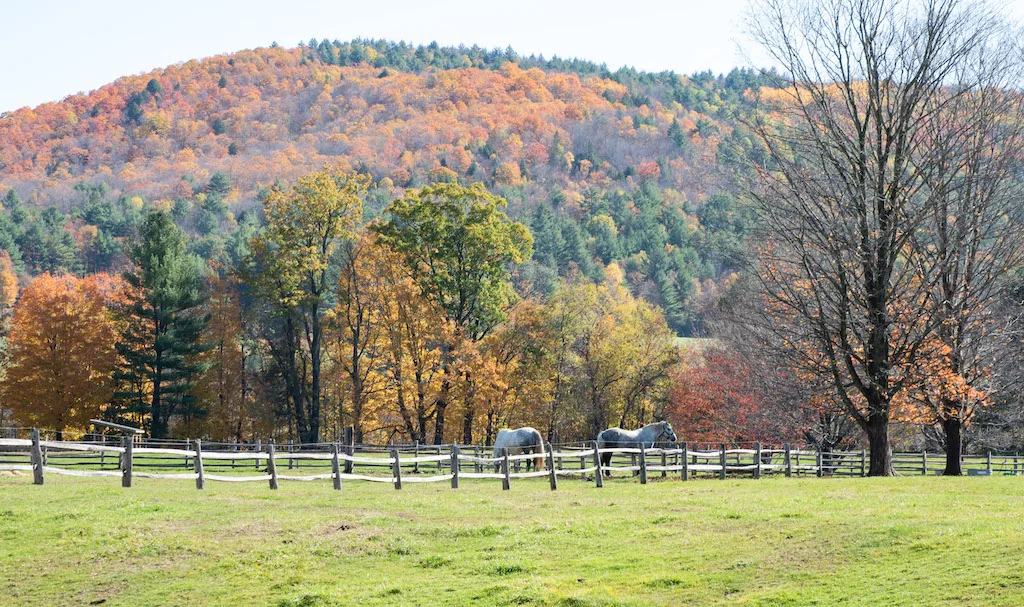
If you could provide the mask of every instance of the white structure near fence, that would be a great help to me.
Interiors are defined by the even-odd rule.
[[[546,478],[554,491],[561,477],[577,477],[594,482],[599,488],[609,474],[635,476],[644,485],[652,474],[686,481],[698,476],[724,479],[741,475],[757,478],[768,475],[865,476],[869,456],[865,450],[823,452],[755,444],[750,448],[683,443],[652,448],[597,448],[595,442],[545,446],[545,469],[521,471],[522,465],[536,458],[535,454],[510,455],[507,450],[499,457],[488,457],[486,448],[477,446],[365,445],[330,443],[299,445],[205,443],[199,440],[156,441],[125,437],[113,443],[106,439],[78,442],[41,440],[39,430],[32,430],[30,439],[0,438],[0,470],[32,472],[34,484],[42,484],[47,474],[89,477],[120,477],[124,487],[131,487],[135,478],[181,480],[194,480],[197,489],[204,489],[207,482],[266,482],[270,489],[278,489],[280,481],[332,481],[334,489],[341,490],[343,480],[389,483],[401,490],[404,483],[447,482],[456,490],[461,479],[490,479],[500,481],[504,490],[510,489],[513,479]],[[1017,454],[997,455],[964,456],[964,469],[970,474],[1024,474],[1024,463]],[[946,455],[923,453],[894,453],[894,467],[902,474],[942,473]],[[612,456],[610,464],[602,467],[601,458],[605,453]]]

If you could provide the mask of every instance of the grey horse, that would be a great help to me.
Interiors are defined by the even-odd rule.
[[[497,458],[502,456],[503,449],[507,448],[510,455],[516,455],[526,453],[538,454],[533,459],[535,470],[543,469],[544,453],[544,441],[540,432],[532,427],[523,427],[514,430],[506,429],[500,430],[494,442],[493,457]],[[519,468],[517,459],[515,469]],[[496,471],[500,468],[496,464]]]
[[[672,443],[676,442],[677,438],[669,422],[662,421],[649,424],[637,430],[626,430],[619,428],[609,428],[599,433],[597,439],[598,449],[615,448],[638,448],[641,444],[646,448],[651,448],[657,442],[663,439]],[[600,457],[603,468],[609,466],[613,453],[602,453]]]

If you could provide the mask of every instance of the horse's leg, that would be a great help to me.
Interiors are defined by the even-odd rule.
[[[610,465],[612,457],[612,453],[600,453],[600,458],[602,466],[602,472],[606,477],[610,477],[610,473],[607,469]]]

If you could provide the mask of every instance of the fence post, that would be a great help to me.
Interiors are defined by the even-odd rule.
[[[762,448],[761,443],[757,442],[755,445],[755,462],[754,479],[761,479],[761,469],[762,461],[761,463]]]
[[[417,474],[420,472],[418,459],[420,454],[420,449],[419,440],[415,441],[414,454],[416,461],[414,461],[414,466],[413,473]]]
[[[640,443],[640,461],[639,472],[640,480],[641,484],[647,484],[647,475],[646,452],[646,448],[644,443]]]
[[[990,449],[987,453],[986,466],[987,472],[990,476],[992,472],[992,453]]]
[[[684,442],[682,445],[681,460],[682,460],[681,475],[683,481],[689,481],[689,464],[688,443]]]
[[[124,446],[124,455],[122,471],[122,487],[129,488],[132,486],[133,459],[133,441],[131,436],[126,436],[122,438]]]
[[[451,489],[459,489],[459,474],[460,470],[459,455],[459,446],[454,442],[451,447],[451,470],[452,474],[451,485]]]
[[[331,442],[332,468],[332,474],[333,488],[336,490],[341,490],[341,470],[339,454],[339,448],[337,442]]]
[[[269,485],[271,490],[278,490],[278,482],[276,464],[275,444],[273,439],[270,440],[267,446],[268,458],[268,473],[270,474]]]
[[[727,447],[726,443],[721,443],[720,446],[721,451],[720,456],[720,480],[725,480],[727,475],[726,471],[726,467]]]
[[[106,451],[101,449],[100,454],[100,469],[105,469],[105,457]],[[105,435],[101,435],[100,438],[101,442],[101,446],[106,447]]]
[[[473,464],[474,468],[474,472],[478,474],[482,472],[482,468],[480,463],[478,460],[481,454],[480,447],[475,445],[473,448],[474,460]]]
[[[816,453],[816,476],[820,479],[823,475],[822,460],[822,453],[819,447]]]
[[[508,447],[503,448],[502,470],[503,474],[502,485],[503,490],[510,490],[510,477],[509,456]]]
[[[262,453],[262,448],[260,439],[256,439],[255,443],[255,447],[254,451],[257,453]],[[259,464],[260,460],[259,458],[254,458],[254,468],[258,471],[260,466]]]
[[[861,477],[866,477],[866,469],[867,453],[866,449],[862,449],[861,452],[860,467]]]
[[[661,467],[662,465],[661,477],[664,478],[667,476],[667,470],[665,469],[667,466],[667,455],[664,449],[662,449],[661,458]]]
[[[927,450],[922,450],[922,475],[926,476],[928,471],[927,454]]]
[[[31,432],[31,448],[30,453],[33,472],[33,483],[36,485],[44,485],[44,468],[40,444],[40,433],[37,428],[33,428]]]
[[[784,444],[784,454],[785,476],[788,477],[792,477],[792,461],[791,446],[788,442]]]
[[[353,426],[345,426],[344,435],[346,454],[350,457],[354,457],[354,431]],[[346,460],[344,466],[344,472],[347,474],[351,474],[353,470],[353,462],[349,460]]]
[[[397,491],[402,489],[400,461],[399,451],[396,447],[392,447],[391,450],[392,464],[392,468],[394,479],[394,487]]]
[[[184,465],[186,469],[190,467],[189,462],[189,457],[186,452],[184,459]],[[189,438],[186,438],[186,442],[185,449],[187,451],[191,449],[191,442]],[[193,466],[194,469],[194,463]]]
[[[294,441],[290,440],[288,442],[288,449],[287,466],[290,471],[293,467],[293,461],[291,457],[294,447]]]
[[[205,489],[205,478],[202,460],[201,439],[197,439],[195,443],[195,456],[193,459],[193,465],[196,475],[196,487],[199,491]]]
[[[593,441],[594,449],[593,458],[595,470],[595,487],[599,488],[603,487],[603,475],[599,450],[597,441]]]
[[[557,490],[557,477],[553,447],[549,441],[547,444],[547,450],[549,469],[549,479],[550,489],[553,491]]]

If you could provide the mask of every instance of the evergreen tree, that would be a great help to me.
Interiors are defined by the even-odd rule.
[[[207,187],[209,192],[223,197],[230,193],[232,186],[230,178],[228,175],[222,172],[217,172],[212,175]]]
[[[80,271],[81,266],[75,241],[72,235],[63,228],[67,218],[54,207],[49,207],[42,213],[42,218],[45,229],[45,234],[43,242],[43,256],[38,271],[49,272],[53,274],[76,273]]]
[[[77,249],[74,239],[64,228],[66,217],[54,207],[48,207],[38,219],[26,221],[25,229],[16,235],[15,240],[28,270],[33,274],[48,272],[55,274],[74,273],[80,270],[80,262],[77,255]]]
[[[592,255],[587,247],[585,238],[577,223],[570,218],[563,218],[561,218],[561,234],[564,245],[558,256],[559,269],[564,270],[574,263],[584,275],[595,278],[597,268]]]
[[[612,218],[606,215],[598,215],[591,219],[588,226],[589,231],[594,239],[594,250],[597,256],[600,257],[603,263],[607,264],[622,257],[622,252],[618,240],[616,227]]]
[[[660,301],[666,320],[670,327],[678,333],[682,333],[689,321],[689,315],[684,306],[683,300],[674,281],[664,272],[659,272],[654,277],[654,283],[658,290]]]
[[[674,119],[667,132],[668,137],[672,140],[681,151],[686,152],[690,149],[691,145],[690,138],[676,118]]]
[[[205,300],[202,290],[203,274],[200,260],[186,253],[185,235],[173,222],[169,213],[152,212],[145,217],[140,232],[140,242],[129,249],[129,256],[135,267],[123,275],[130,289],[122,311],[126,328],[117,347],[124,362],[122,367],[114,376],[122,385],[115,397],[129,411],[148,415],[150,435],[155,438],[167,437],[171,418],[176,415],[191,419],[202,415],[192,391],[199,377],[207,369],[200,356],[207,349],[202,337],[208,318],[201,310]]]
[[[20,202],[15,191],[11,189],[3,200],[4,213],[0,213],[0,248],[8,253],[14,266],[18,272],[24,271],[24,263],[20,246],[17,241],[22,231],[21,227],[14,217],[12,209],[17,209]]]
[[[555,269],[559,268],[559,258],[563,253],[565,243],[554,213],[548,205],[541,203],[536,207],[531,225],[531,230],[534,237],[534,258],[541,263]]]
[[[13,188],[8,191],[3,200],[3,207],[9,214],[11,219],[14,223],[19,225],[24,223],[27,218],[27,214],[22,204],[22,200]]]

